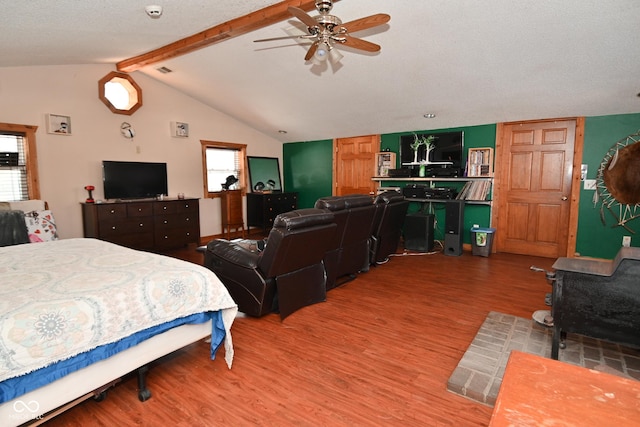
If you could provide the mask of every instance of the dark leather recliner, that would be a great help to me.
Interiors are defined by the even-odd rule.
[[[356,194],[352,195],[323,197],[317,200],[315,204],[316,208],[327,210],[334,214],[337,230],[334,241],[326,255],[324,263],[327,273],[327,290],[338,286],[338,279],[348,277],[344,281],[355,278],[358,273],[369,269],[369,247],[372,227],[375,211],[372,197],[368,195]]]
[[[376,207],[376,213],[373,226],[371,245],[371,264],[375,263],[380,264],[388,261],[389,255],[396,252],[402,233],[402,228],[409,204],[402,194],[392,190],[380,194],[375,198],[374,203]]]
[[[300,209],[278,215],[268,236],[264,250],[260,252],[253,252],[237,244],[222,239],[214,240],[208,244],[205,254],[205,266],[217,275],[229,291],[240,311],[248,315],[258,317],[278,309],[282,319],[302,307],[326,300],[326,276],[323,261],[326,252],[333,241],[336,228],[333,213],[318,209]]]

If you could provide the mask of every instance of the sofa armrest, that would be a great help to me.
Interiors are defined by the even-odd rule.
[[[206,251],[232,264],[234,264],[240,267],[251,269],[256,269],[260,255],[260,252],[253,252],[241,246],[229,241],[222,239],[216,239],[208,243]]]

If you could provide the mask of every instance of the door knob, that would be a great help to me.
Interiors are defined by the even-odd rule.
[[[568,199],[568,197],[566,196],[564,196],[560,199],[563,201],[567,201]]]

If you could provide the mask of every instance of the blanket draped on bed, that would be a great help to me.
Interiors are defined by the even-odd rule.
[[[113,244],[92,239],[69,239],[0,248],[0,381],[28,373],[103,345],[116,342],[145,329],[198,313],[221,311],[225,331],[225,358],[230,368],[233,358],[233,350],[230,328],[237,311],[235,303],[217,277],[207,269],[195,264],[159,255],[127,249]]]

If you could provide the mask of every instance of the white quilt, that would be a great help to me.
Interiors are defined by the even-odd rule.
[[[102,345],[114,342],[147,328],[196,313],[222,310],[226,332],[225,343],[225,359],[230,368],[233,357],[233,347],[230,330],[238,308],[224,286],[210,270],[195,264],[164,256],[133,250],[95,239],[67,239],[57,241],[0,247],[0,381],[27,373]]]

